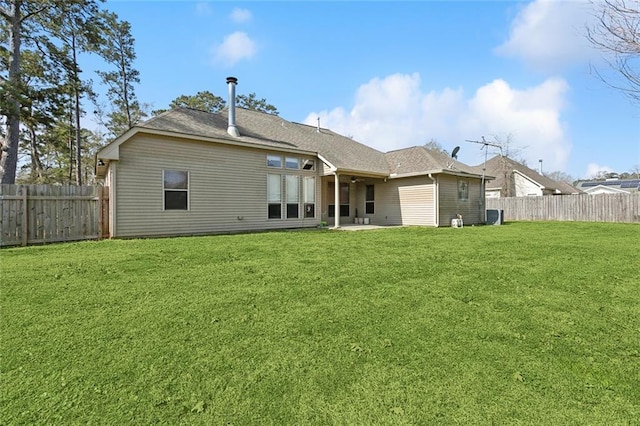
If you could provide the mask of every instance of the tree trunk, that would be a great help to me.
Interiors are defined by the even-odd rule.
[[[81,152],[81,130],[80,117],[81,113],[80,100],[80,80],[78,74],[76,42],[76,37],[74,33],[72,36],[72,43],[73,65],[74,69],[73,73],[74,83],[75,109],[75,143],[76,153],[75,151],[76,159],[76,183],[78,186],[82,185]]]
[[[39,155],[37,148],[37,136],[35,128],[32,126],[28,126],[29,133],[30,137],[30,146],[31,168],[31,179],[40,183],[42,182],[43,174],[43,166],[41,161]]]
[[[69,128],[68,138],[69,158],[68,183],[69,185],[73,180],[73,175],[74,155],[73,130],[73,103],[70,98],[69,105],[69,124],[68,122]]]
[[[127,117],[127,126],[128,126],[127,130],[133,127],[130,104],[129,103],[129,96],[127,88],[128,86],[128,82],[126,70],[125,55],[123,51],[122,44],[124,42],[120,41],[121,49],[120,47],[121,52],[120,71],[123,81],[123,95],[124,105]]]
[[[82,185],[82,172],[81,167],[82,159],[81,157],[82,153],[81,144],[80,109],[80,100],[79,91],[77,88],[75,92],[75,96],[76,120],[75,127],[76,169],[76,183],[78,186]]]
[[[1,147],[0,154],[0,183],[5,184],[14,184],[16,175],[20,132],[20,103],[18,99],[15,95],[10,95],[7,117],[7,136]],[[19,86],[20,78],[21,56],[21,27],[22,23],[21,10],[21,6],[22,0],[13,0],[13,12],[10,17],[11,21],[10,42],[11,47],[10,58],[8,82],[11,92],[15,93],[15,91]]]

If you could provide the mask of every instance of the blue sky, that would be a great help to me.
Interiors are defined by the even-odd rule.
[[[226,98],[226,76],[238,77],[238,94],[256,93],[276,106],[284,119],[316,125],[319,116],[322,125],[383,151],[424,144],[433,138],[449,151],[460,145],[459,160],[475,166],[485,157],[479,146],[464,141],[485,137],[487,141],[512,139],[510,145],[514,157],[524,159],[531,168],[538,168],[540,158],[544,172],[563,171],[577,178],[586,178],[600,170],[623,172],[640,165],[640,105],[602,83],[592,72],[592,66],[605,74],[609,72],[599,53],[589,46],[584,37],[584,28],[593,17],[586,1],[415,1],[411,2],[361,1],[254,1],[250,2],[134,1],[107,1],[106,7],[131,23],[138,57],[135,65],[142,77],[136,92],[139,100],[164,109],[176,96],[207,90]]]

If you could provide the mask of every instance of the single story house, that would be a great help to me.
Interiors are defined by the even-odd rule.
[[[586,193],[592,195],[604,194],[637,193],[640,189],[640,179],[606,179],[608,180],[592,181],[587,181],[579,182],[577,186]]]
[[[278,116],[235,107],[235,88],[238,79],[230,77],[227,81],[229,93],[228,107],[216,114],[185,108],[170,110],[132,128],[98,152],[96,174],[109,189],[109,231],[111,237],[169,236],[292,228],[316,227],[323,222],[330,226],[339,227],[362,218],[372,224],[399,225],[449,226],[456,215],[462,215],[465,224],[484,223],[484,182],[488,177],[445,155],[420,146],[384,153],[325,128],[286,121]]]
[[[584,192],[566,183],[553,180],[518,162],[505,156],[497,155],[485,163],[474,167],[479,174],[483,171],[488,174],[495,177],[486,187],[486,197],[488,198],[560,195],[580,194]]]

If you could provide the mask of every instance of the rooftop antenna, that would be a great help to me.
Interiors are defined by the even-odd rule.
[[[502,148],[500,144],[487,142],[484,136],[481,136],[482,141],[470,140],[465,140],[465,142],[474,143],[484,145],[480,148],[485,150],[485,155],[483,167],[483,168],[482,182],[484,186],[484,180],[488,151],[488,147],[490,146],[498,148],[500,151],[501,156],[502,154]]]
[[[481,141],[471,140],[465,140],[465,142],[474,143],[484,145],[480,148],[485,150],[485,156],[483,165],[482,174],[481,187],[484,192],[485,188],[485,182],[486,166],[488,151],[488,147],[490,146],[498,148],[502,157],[502,148],[499,144],[487,142],[484,136],[482,136]],[[482,198],[480,201],[480,209],[482,209]],[[486,221],[486,210],[485,212],[485,223]],[[486,191],[485,194],[486,196]]]

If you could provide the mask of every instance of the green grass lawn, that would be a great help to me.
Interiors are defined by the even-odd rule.
[[[639,267],[640,225],[627,224],[522,222],[498,226],[435,229],[401,228],[354,232],[306,231],[164,239],[87,242],[1,250],[1,329],[0,424],[201,424],[205,425],[386,424],[637,424],[640,417],[640,286]]]

